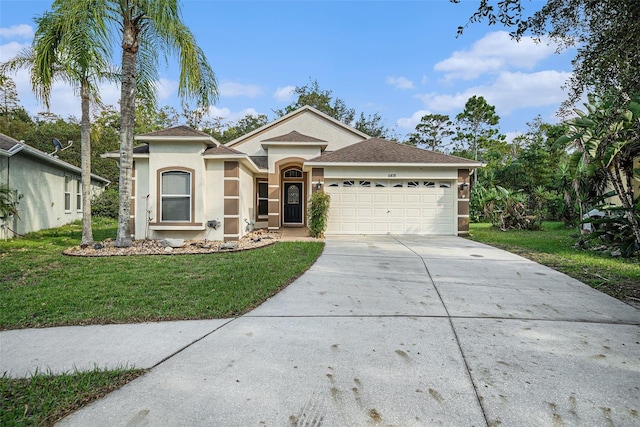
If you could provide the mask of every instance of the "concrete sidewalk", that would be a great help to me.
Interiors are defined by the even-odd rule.
[[[191,340],[196,342],[154,367],[151,372],[61,421],[60,425],[95,426],[130,425],[274,426],[459,425],[604,425],[631,426],[640,424],[640,311],[553,270],[494,248],[456,237],[358,236],[328,238],[325,250],[315,265],[285,290],[245,316],[232,321],[207,324],[167,350],[166,358]]]

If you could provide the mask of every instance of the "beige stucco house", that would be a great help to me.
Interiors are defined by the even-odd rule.
[[[437,234],[456,235],[468,233],[469,211],[469,172],[481,164],[470,160],[433,152],[374,138],[344,124],[307,105],[223,146],[204,132],[181,126],[136,136],[137,141],[144,143],[134,149],[134,181],[132,201],[132,232],[136,239],[148,238],[155,239],[171,237],[189,239],[238,240],[251,228],[275,230],[285,227],[306,227],[309,196],[316,191],[324,191],[332,195],[327,234]],[[105,155],[116,159],[119,154],[114,152]]]
[[[0,238],[14,237],[14,233],[22,234],[43,229],[61,226],[82,218],[82,197],[81,172],[79,168],[6,135],[0,133],[0,183],[15,191],[19,202],[17,206],[19,217],[10,217],[7,221],[0,219]],[[109,180],[92,174],[92,195],[97,195],[109,184]]]

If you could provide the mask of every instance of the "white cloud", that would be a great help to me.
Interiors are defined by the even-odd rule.
[[[31,45],[28,43],[11,42],[9,43],[0,45],[0,62],[5,62],[13,58],[21,51]]]
[[[401,89],[404,90],[409,89],[413,89],[414,87],[414,83],[410,80],[402,76],[400,77],[391,77],[391,76],[386,78],[387,85],[388,84],[393,86],[397,89]]]
[[[27,24],[21,24],[17,25],[14,25],[10,27],[0,27],[0,37],[7,38],[20,38],[29,39],[33,38],[34,34],[33,27]]]
[[[556,51],[556,47],[543,39],[539,44],[531,37],[523,37],[519,42],[512,39],[506,31],[491,32],[473,44],[470,50],[456,51],[448,58],[438,63],[433,67],[437,71],[445,72],[445,81],[458,79],[469,80],[474,79],[485,73],[493,73],[510,68],[530,70],[539,62],[552,54]]]
[[[256,115],[260,114],[255,109],[250,107],[237,111],[231,111],[229,108],[225,107],[220,108],[215,106],[211,106],[207,116],[211,119],[215,119],[220,118],[223,123],[232,122],[237,120],[243,118],[248,115]]]
[[[286,86],[277,88],[273,95],[273,98],[280,102],[287,103],[285,102],[290,102],[293,98],[294,91],[296,87],[291,85]]]
[[[430,114],[430,111],[424,110],[419,110],[414,112],[411,117],[405,118],[400,118],[396,121],[396,125],[400,128],[410,130],[414,130],[416,125],[420,122],[422,117],[425,115]]]
[[[247,85],[235,82],[225,81],[220,84],[219,89],[220,95],[226,97],[236,97],[243,96],[253,98],[263,95],[263,90],[259,86],[255,85]]]
[[[159,101],[163,101],[168,99],[177,93],[178,85],[177,81],[164,78],[160,78],[156,83],[157,91],[157,96]]]
[[[483,96],[489,104],[494,105],[499,115],[509,115],[514,111],[522,108],[552,106],[558,105],[566,98],[566,94],[562,91],[562,86],[569,77],[571,73],[552,70],[548,70],[533,73],[511,72],[501,72],[492,84],[473,87],[454,94],[447,94],[429,93],[417,96],[424,102],[426,107],[433,111],[443,111],[462,110],[468,99],[474,95]]]

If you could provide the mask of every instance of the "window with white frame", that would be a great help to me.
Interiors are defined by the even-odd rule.
[[[76,182],[76,210],[81,212],[82,208],[82,183],[80,179],[79,178]]]
[[[64,190],[65,188],[64,197],[64,207],[65,211],[70,211],[71,209],[71,178],[70,176],[64,176],[65,182],[64,186],[65,184]]]
[[[257,219],[268,219],[268,181],[262,180],[257,182],[257,213],[258,211]]]
[[[161,192],[160,196],[161,202],[161,221],[184,222],[191,222],[191,216],[192,196],[191,192],[192,184],[192,173],[185,171],[174,170],[161,173]]]

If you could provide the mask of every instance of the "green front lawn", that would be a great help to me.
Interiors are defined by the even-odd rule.
[[[261,303],[287,285],[311,266],[323,250],[323,242],[283,242],[257,249],[232,253],[219,253],[202,255],[102,257],[98,258],[71,257],[62,255],[61,250],[80,243],[81,226],[77,224],[31,234],[23,238],[0,242],[0,329],[9,329],[66,325],[76,325],[190,319],[224,318],[242,314]],[[116,225],[114,221],[97,220],[94,225],[94,239],[98,241],[115,237]]]
[[[542,231],[525,231],[521,230],[501,231],[486,223],[471,224],[469,239],[504,249],[558,270],[622,301],[640,302],[640,260],[616,258],[593,251],[575,249],[573,245],[577,242],[576,228],[567,228],[563,223],[555,222],[544,222]]]
[[[143,374],[143,370],[126,369],[104,370],[95,369],[87,372],[78,372],[59,375],[52,375],[48,373],[37,373],[29,378],[21,379],[12,379],[3,374],[0,378],[0,426],[51,426],[57,421],[70,413],[107,394]]]

